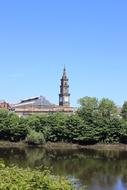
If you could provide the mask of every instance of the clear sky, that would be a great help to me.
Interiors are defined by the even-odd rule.
[[[24,98],[41,95],[45,96],[52,102],[58,104],[58,99],[60,80],[64,64],[66,65],[67,70],[70,81],[71,102],[73,106],[77,106],[77,101],[80,97],[87,96],[94,96],[98,98],[106,97],[115,101],[117,105],[122,105],[123,101],[127,99],[127,0],[0,0],[0,99],[4,99],[12,103],[19,101]]]

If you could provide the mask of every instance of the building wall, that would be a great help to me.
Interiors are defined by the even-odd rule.
[[[0,105],[0,109],[8,109],[8,110],[12,107],[6,102],[1,102]]]

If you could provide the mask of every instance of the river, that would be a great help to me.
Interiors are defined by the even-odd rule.
[[[82,150],[56,150],[52,149],[48,150],[40,148],[4,148],[0,148],[0,159],[5,161],[6,165],[10,165],[14,164],[24,168],[28,167],[33,168],[37,168],[42,169],[48,167],[52,172],[55,175],[63,176],[68,178],[77,188],[82,187],[86,190],[127,190],[127,152],[123,151],[112,151]]]

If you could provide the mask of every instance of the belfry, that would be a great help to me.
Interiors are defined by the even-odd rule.
[[[63,106],[68,107],[70,106],[70,99],[69,86],[68,82],[69,80],[67,76],[66,69],[64,65],[63,75],[61,79],[60,91],[59,98],[59,106]]]

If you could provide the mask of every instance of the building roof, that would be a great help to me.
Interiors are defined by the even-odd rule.
[[[53,104],[48,101],[44,96],[40,96],[38,97],[34,97],[26,99],[21,100],[19,103],[14,105],[14,109],[16,107],[29,106],[33,106],[38,108],[41,107],[49,107],[53,105]]]

